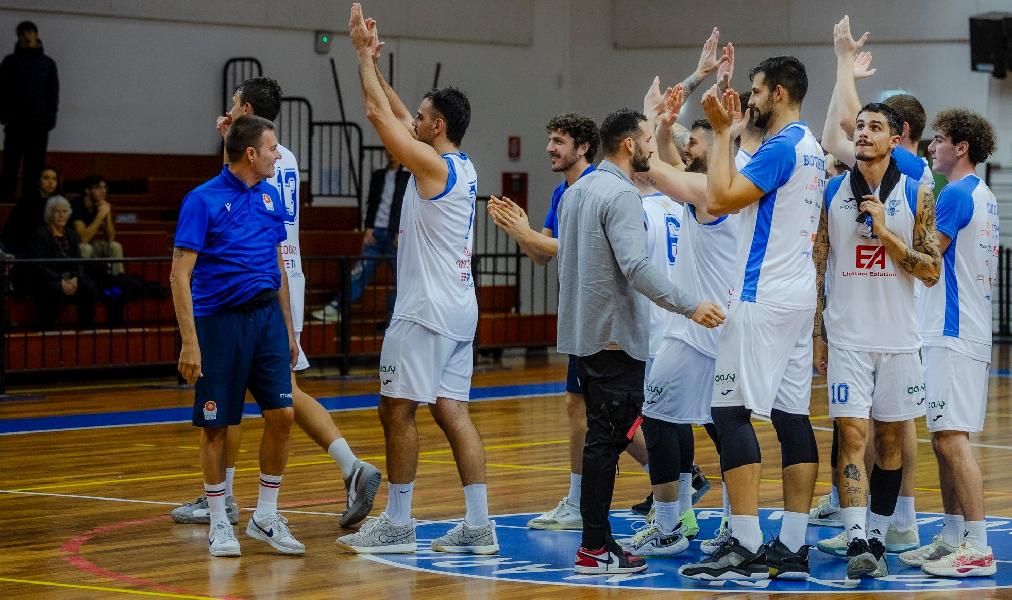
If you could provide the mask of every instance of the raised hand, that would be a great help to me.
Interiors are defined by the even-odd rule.
[[[719,57],[717,52],[719,39],[719,31],[717,27],[714,27],[709,37],[704,43],[695,73],[698,78],[702,79],[716,71],[720,65],[727,61],[727,56],[723,55]]]
[[[373,36],[372,47],[372,57],[374,61],[378,61],[381,55],[382,46],[386,43],[379,40],[377,22],[372,18],[366,18],[366,29],[371,32]]]
[[[733,115],[723,104],[722,98],[715,84],[704,94],[701,102],[703,110],[715,133],[721,133],[731,127],[733,120]],[[738,101],[740,106],[740,98]]]
[[[676,122],[683,104],[685,95],[683,85],[680,83],[675,86],[667,88],[664,95],[659,116],[659,124],[663,127],[669,128]]]
[[[662,109],[663,97],[660,91],[659,77],[655,76],[644,97],[643,104],[643,112],[649,121],[653,122],[660,113]]]
[[[873,76],[877,72],[877,68],[871,68],[872,60],[872,53],[869,51],[864,51],[857,54],[853,63],[855,79],[861,79]]]
[[[734,49],[733,44],[729,42],[723,49],[722,61],[717,71],[717,80],[718,89],[724,90],[730,87],[731,80],[733,76],[734,64]]]
[[[374,32],[369,30],[363,16],[361,4],[357,3],[353,3],[351,7],[349,23],[349,34],[353,47],[359,52],[367,51],[372,52],[372,48],[375,37]]]
[[[838,58],[851,57],[860,50],[870,36],[870,32],[865,32],[860,39],[856,40],[852,37],[849,16],[845,15],[834,27],[834,49]]]

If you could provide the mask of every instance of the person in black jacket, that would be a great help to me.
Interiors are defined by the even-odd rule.
[[[45,165],[38,176],[36,185],[27,184],[20,200],[15,204],[4,225],[0,236],[9,253],[22,257],[27,253],[29,243],[37,229],[44,225],[43,213],[47,202],[51,197],[58,196],[62,197],[60,172],[53,166]]]
[[[94,282],[81,263],[73,261],[80,259],[79,238],[75,230],[68,226],[71,210],[69,202],[61,196],[52,196],[46,204],[44,215],[45,225],[36,230],[30,242],[28,256],[32,258],[63,258],[72,260],[65,263],[48,263],[37,265],[32,294],[34,299],[37,327],[43,330],[51,328],[56,321],[64,302],[73,302],[77,304],[78,325],[79,329],[90,329],[94,324],[96,291]]]
[[[0,122],[5,126],[2,173],[0,177],[0,201],[13,201],[17,186],[19,168],[23,160],[24,182],[35,182],[45,161],[49,132],[55,127],[58,104],[59,88],[56,62],[44,54],[36,25],[28,20],[17,25],[16,31],[18,40],[13,53],[5,57],[0,65]]]
[[[388,162],[387,166],[372,173],[367,204],[362,252],[366,256],[376,256],[395,255],[401,209],[404,193],[411,174],[387,150],[386,155]],[[358,300],[373,278],[379,261],[375,259],[360,261],[352,268],[351,297],[349,304]],[[338,294],[322,308],[312,312],[312,317],[317,320],[336,322],[340,317],[340,298]],[[393,308],[393,293],[388,302],[389,310]]]

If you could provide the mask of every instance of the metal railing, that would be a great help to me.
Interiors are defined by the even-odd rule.
[[[223,68],[222,87],[223,114],[228,112],[232,105],[232,97],[236,87],[247,79],[262,76],[263,71],[262,66],[258,59],[254,57],[237,57],[227,60]]]
[[[322,199],[341,201],[353,201],[361,213],[362,208],[363,180],[362,172],[363,158],[361,126],[353,122],[314,122],[312,126],[312,171],[310,176],[312,200],[313,204]]]
[[[312,121],[313,114],[311,105],[307,99],[300,97],[284,97],[281,102],[281,108],[278,118],[278,136],[280,143],[293,153],[299,166],[299,175],[302,182],[309,182],[311,178],[313,160],[312,145],[312,136],[313,132]]]

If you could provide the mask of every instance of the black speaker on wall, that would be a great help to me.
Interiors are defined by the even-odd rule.
[[[1012,60],[1009,55],[1012,51],[1012,13],[998,12],[991,12],[969,17],[971,56],[971,69],[975,71],[989,72],[997,78],[1005,78]]]

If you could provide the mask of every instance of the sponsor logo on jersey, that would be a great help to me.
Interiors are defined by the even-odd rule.
[[[274,205],[272,199],[269,194],[264,193],[266,194],[262,194],[262,199],[266,209],[273,212],[274,210]]]
[[[894,216],[898,210],[899,200],[898,198],[891,198],[888,203],[885,210],[886,214],[890,216]]]
[[[397,365],[380,365],[380,374],[388,374],[392,376],[396,374],[397,369]]]
[[[731,383],[735,382],[736,378],[736,374],[733,372],[728,372],[714,375],[714,383],[719,383],[724,382]]]
[[[871,269],[875,268],[882,269],[886,269],[886,254],[884,246],[860,245],[856,245],[855,262],[855,268],[862,269]]]
[[[203,416],[206,421],[211,421],[217,419],[217,407],[216,402],[212,400],[209,400],[204,403],[203,408]]]

